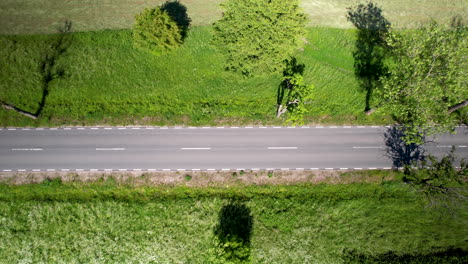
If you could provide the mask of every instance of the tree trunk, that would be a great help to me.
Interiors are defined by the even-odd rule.
[[[374,107],[375,108],[372,108],[366,111],[365,112],[366,115],[370,115],[376,111],[378,109]]]
[[[278,118],[287,111],[287,107],[283,107],[283,105],[279,105],[277,110],[277,114],[276,117]]]
[[[2,107],[8,110],[12,110],[23,115],[24,115],[33,119],[37,119],[38,117],[35,115],[31,113],[18,108],[13,105],[5,103],[6,102],[0,101]]]

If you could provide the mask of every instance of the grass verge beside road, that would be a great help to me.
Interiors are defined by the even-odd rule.
[[[216,263],[219,258],[214,230],[221,220],[221,211],[235,200],[249,210],[253,223],[253,229],[250,239],[250,251],[252,263],[349,263],[355,259],[385,260],[385,256],[390,256],[442,263],[461,263],[467,260],[466,232],[467,208],[460,208],[455,217],[423,207],[425,202],[408,186],[375,172],[366,179],[378,179],[374,181],[335,184],[253,185],[235,184],[227,188],[222,186],[188,187],[183,183],[172,186],[130,185],[117,181],[115,177],[93,182],[62,182],[58,180],[46,180],[38,184],[16,185],[0,184],[0,260],[6,263],[26,262],[69,263],[97,262],[142,263]],[[184,178],[188,183],[196,178],[191,178]],[[355,177],[346,173],[343,178]],[[363,179],[366,172],[360,172]]]
[[[55,71],[61,73],[48,84],[49,91],[39,119],[34,120],[5,109],[0,109],[0,126],[113,125],[161,125],[282,124],[283,120],[275,119],[276,92],[281,79],[279,75],[266,76],[247,79],[223,70],[223,56],[210,45],[211,27],[196,27],[191,30],[185,45],[172,53],[157,57],[134,49],[132,45],[131,31],[126,30],[73,33],[69,47],[55,62]],[[305,79],[316,86],[315,99],[307,105],[309,112],[305,123],[338,124],[387,124],[390,118],[376,114],[369,117],[363,114],[365,94],[359,90],[354,76],[352,52],[355,38],[353,30],[321,28],[310,28],[308,34],[309,43],[303,52],[297,51],[298,62],[305,64]],[[0,88],[1,100],[33,113],[39,108],[43,93],[43,84],[39,66],[51,41],[52,35],[36,35],[32,36],[0,36],[0,46],[6,47],[0,51]]]

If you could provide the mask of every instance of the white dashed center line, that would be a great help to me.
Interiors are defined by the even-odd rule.
[[[181,148],[181,150],[209,150],[212,148]]]
[[[273,150],[289,150],[298,149],[298,147],[268,147],[268,149]]]
[[[41,151],[44,149],[40,148],[29,148],[31,149],[27,148],[14,148],[10,150],[15,151]]]
[[[96,148],[96,151],[123,151],[126,149],[124,148]]]

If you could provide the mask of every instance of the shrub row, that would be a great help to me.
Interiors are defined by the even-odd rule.
[[[47,201],[80,202],[112,200],[126,202],[148,202],[156,200],[166,200],[212,198],[249,200],[255,198],[302,199],[314,199],[320,201],[334,201],[373,198],[372,199],[406,198],[410,199],[413,197],[409,189],[396,183],[383,185],[362,183],[333,185],[329,184],[313,185],[309,184],[288,186],[250,186],[225,188],[219,187],[187,187],[183,186],[173,187],[166,186],[160,187],[148,187],[112,186],[94,183],[90,184],[75,183],[71,184],[56,184],[35,184],[15,186],[4,184],[0,186],[0,201]]]

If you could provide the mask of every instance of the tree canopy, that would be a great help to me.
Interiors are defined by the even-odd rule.
[[[222,19],[214,24],[215,34],[214,40],[216,45],[221,49],[227,52],[227,56],[226,69],[241,73],[245,75],[254,75],[272,72],[281,72],[284,68],[284,61],[292,55],[295,50],[301,46],[301,40],[305,34],[305,28],[306,16],[299,11],[298,0],[245,0],[241,1],[237,0],[228,0],[221,5],[225,10]]]
[[[456,116],[451,113],[464,106],[468,97],[467,82],[467,66],[466,55],[468,51],[466,35],[466,28],[459,23],[453,23],[452,27],[445,26],[432,21],[429,25],[418,30],[404,33],[389,32],[387,38],[387,44],[390,48],[393,56],[389,74],[382,79],[382,87],[377,91],[380,103],[387,111],[393,115],[397,122],[405,126],[405,142],[410,143],[419,143],[422,135],[432,135],[453,130],[458,123]]]
[[[140,14],[136,15],[136,21],[133,27],[133,35],[134,45],[139,48],[157,55],[174,49],[178,47],[182,44],[182,30],[166,11],[159,7],[155,8],[145,8]]]

